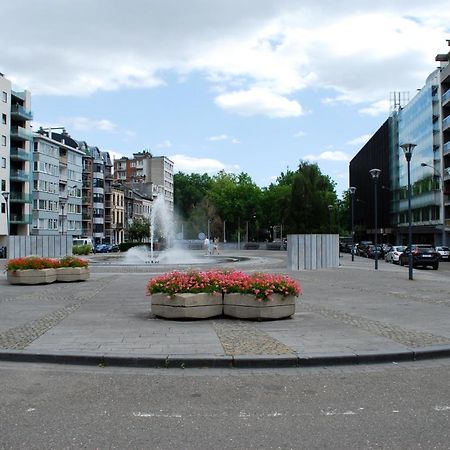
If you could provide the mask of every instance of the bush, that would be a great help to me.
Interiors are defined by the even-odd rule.
[[[92,246],[89,244],[86,244],[82,245],[74,245],[72,249],[72,253],[75,255],[88,255],[91,251],[92,253]]]
[[[71,256],[65,256],[59,260],[59,267],[88,267],[88,261],[87,261],[83,259]]]

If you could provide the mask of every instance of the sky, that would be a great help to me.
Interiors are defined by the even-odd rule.
[[[154,156],[165,155],[175,162],[175,171],[208,173],[212,176],[220,170],[234,173],[245,172],[261,187],[267,186],[288,169],[295,171],[301,161],[315,162],[334,181],[339,195],[348,188],[348,163],[389,116],[391,92],[409,92],[410,99],[425,83],[425,78],[436,68],[435,55],[450,52],[446,39],[450,39],[450,11],[448,1],[398,0],[393,1],[339,0],[127,0],[3,0],[0,5],[1,16],[16,19],[1,21],[0,69],[18,90],[29,89],[32,94],[33,127],[64,127],[71,136],[119,157],[148,149]]]

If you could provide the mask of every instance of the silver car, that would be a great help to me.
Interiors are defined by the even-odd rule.
[[[386,253],[385,257],[385,261],[388,262],[398,264],[400,255],[403,253],[406,247],[404,246],[393,246],[390,250],[390,251]]]
[[[443,260],[449,261],[450,257],[450,251],[449,247],[443,246],[438,246],[437,245],[436,250],[440,255],[440,259]]]

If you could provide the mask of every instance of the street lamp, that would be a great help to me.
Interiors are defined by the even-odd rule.
[[[431,165],[425,163],[421,163],[422,168],[423,167],[428,167],[434,170],[435,175],[439,180],[439,188],[441,192],[441,208],[444,208],[444,194],[443,189],[442,176],[438,171],[438,170]],[[441,245],[445,246],[446,244],[445,222],[444,217],[444,212],[442,209],[441,213],[442,221],[442,227],[441,234],[442,232],[441,241]]]
[[[351,187],[350,186],[349,191],[351,199],[351,234],[352,238],[351,242],[352,244],[351,253],[352,261],[354,261],[354,195],[356,191],[356,187]]]
[[[409,280],[413,280],[413,271],[412,248],[412,222],[411,199],[411,186],[410,167],[410,163],[412,156],[413,151],[417,144],[405,143],[400,145],[404,152],[405,157],[407,162],[407,168],[408,190],[408,243],[409,251],[408,256],[409,276]]]
[[[6,212],[7,230],[7,234],[9,237],[10,232],[9,221],[9,201],[8,201],[10,194],[9,192],[2,192],[2,196],[4,197],[6,205]]]
[[[329,234],[332,234],[332,215],[333,205],[328,205],[329,215]]]
[[[369,171],[373,179],[374,183],[374,201],[375,223],[374,243],[375,263],[375,270],[378,270],[378,248],[377,244],[378,232],[378,209],[377,200],[378,180],[382,170],[374,168]]]
[[[61,223],[61,234],[64,235],[64,210],[67,203],[67,199],[65,198],[60,198],[60,202],[62,214]]]

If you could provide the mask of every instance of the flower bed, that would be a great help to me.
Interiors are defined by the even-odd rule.
[[[89,270],[87,261],[76,257],[67,256],[58,260],[57,259],[34,256],[29,257],[17,258],[9,260],[6,265],[7,279],[11,284],[42,284],[51,283],[55,281],[79,281],[89,279]]]
[[[166,318],[185,317],[199,318],[197,307],[210,305],[210,317],[218,314],[218,299],[220,296],[223,307],[222,313],[237,318],[274,319],[291,316],[295,311],[295,298],[301,294],[301,288],[297,282],[286,276],[260,273],[248,274],[238,271],[209,271],[203,272],[191,271],[189,272],[173,272],[164,274],[149,281],[147,285],[147,294],[151,296],[152,310],[155,314]],[[209,294],[196,304],[192,302],[192,294]],[[176,312],[180,307],[184,310]],[[186,297],[185,303],[181,300]]]

